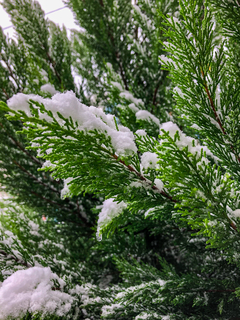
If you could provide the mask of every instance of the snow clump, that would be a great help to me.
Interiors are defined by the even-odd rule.
[[[134,134],[126,127],[119,125],[117,130],[113,115],[109,114],[105,114],[102,110],[93,106],[89,107],[79,102],[75,95],[72,91],[67,91],[69,92],[55,94],[51,99],[45,99],[37,95],[18,93],[8,100],[8,105],[10,109],[18,111],[24,111],[28,117],[32,117],[29,105],[29,99],[33,100],[43,104],[47,111],[51,111],[55,119],[61,126],[65,126],[65,121],[59,117],[57,113],[61,113],[64,118],[72,118],[73,122],[77,122],[78,126],[76,130],[88,132],[96,130],[110,137],[112,145],[116,153],[120,155],[135,153],[138,151],[134,141]],[[53,122],[52,118],[45,113],[41,113],[39,109],[39,118],[44,119],[49,122]]]
[[[19,270],[14,273],[3,282],[0,288],[0,319],[5,320],[11,318],[19,319],[24,316],[28,312],[34,314],[40,312],[44,315],[47,314],[55,314],[59,316],[65,316],[70,311],[74,298],[68,294],[61,291],[66,283],[50,270],[50,268],[37,267],[33,267],[25,270]],[[61,285],[57,290],[54,287],[55,280]]]
[[[100,241],[101,239],[100,233],[102,228],[106,226],[116,217],[120,215],[123,210],[127,208],[127,204],[122,201],[119,203],[116,202],[114,198],[112,198],[105,200],[103,203],[101,211],[99,214],[98,224],[97,231],[97,237]]]

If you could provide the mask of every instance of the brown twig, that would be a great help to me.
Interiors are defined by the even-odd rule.
[[[204,87],[208,97],[211,107],[212,110],[214,114],[216,120],[222,132],[225,136],[227,136],[227,132],[225,130],[217,113],[215,108],[214,103],[209,91],[205,78],[205,75],[202,69],[201,72],[201,73],[203,77],[204,81]],[[234,146],[230,144],[230,147],[232,151],[236,157],[239,163],[240,161],[240,157],[236,155],[236,153],[234,149]]]
[[[211,96],[206,82],[205,75],[202,69],[201,72],[201,73],[203,77],[204,81],[204,87],[208,97],[211,107],[212,110],[214,114],[216,120],[219,125],[220,128],[222,132],[226,137],[227,135],[227,134],[216,111],[213,100]],[[229,219],[230,226],[236,231],[238,231],[237,228],[237,226]],[[236,153],[233,146],[231,144],[230,146],[233,152],[238,160],[239,163],[240,161],[240,157],[236,155]]]
[[[153,102],[152,102],[155,107],[156,104],[156,99],[158,90],[160,86],[160,81],[158,81],[156,87],[154,91]]]
[[[169,200],[175,203],[179,202],[178,201],[172,198],[172,197],[162,190],[158,189],[155,185],[153,185],[142,175],[135,169],[130,165],[127,165],[123,160],[119,159],[119,157],[117,155],[113,154],[112,156],[119,162],[129,169],[130,171],[135,173],[140,179],[141,180],[145,182],[150,185],[153,190],[158,191],[161,195],[165,197]]]
[[[10,98],[5,89],[3,87],[2,89],[8,101]]]
[[[214,113],[215,118],[220,127],[222,132],[223,132],[224,135],[226,135],[226,133],[225,129],[224,129],[220,119],[216,111],[213,100],[211,96],[205,79],[205,75],[202,69],[201,71],[204,81],[204,87],[208,97],[211,107],[211,108]]]
[[[125,76],[122,64],[119,57],[119,54],[116,50],[115,54],[117,59],[118,66],[119,64],[120,72],[121,76],[124,84],[125,90],[129,90],[126,78],[125,77]]]

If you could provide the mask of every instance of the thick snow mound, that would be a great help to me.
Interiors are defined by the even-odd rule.
[[[51,268],[33,267],[26,270],[20,270],[14,273],[1,284],[0,291],[0,319],[3,320],[10,318],[19,319],[28,312],[33,313],[41,312],[43,314],[55,314],[61,316],[65,315],[70,310],[73,299],[70,295],[61,291],[65,283],[56,274],[52,273]],[[55,288],[54,285],[53,280],[55,280],[60,284],[60,288]]]

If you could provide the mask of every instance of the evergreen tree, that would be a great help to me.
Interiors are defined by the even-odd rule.
[[[3,60],[1,74],[2,99],[6,101],[1,103],[3,130],[8,129],[8,145],[1,145],[1,153],[5,157],[1,164],[1,181],[17,198],[2,204],[0,254],[1,260],[0,319],[173,319],[237,319],[240,313],[239,246],[240,218],[238,178],[239,154],[239,99],[238,70],[239,34],[238,29],[239,1],[217,0],[213,1],[193,0],[175,2],[139,0],[135,5],[128,1],[81,1],[73,0],[67,1],[84,32],[73,32],[71,46],[66,36],[66,32],[46,20],[38,4],[29,0],[4,0],[3,5],[10,14],[19,36],[18,41],[21,51],[16,50],[17,45],[2,35],[1,56]],[[30,195],[35,179],[40,190],[57,189],[59,194],[64,182],[64,200],[54,200],[64,208],[56,212],[54,203],[47,207],[44,203],[38,204]],[[74,215],[73,205],[83,201],[84,214],[78,230],[68,219]],[[18,170],[31,172],[23,186],[13,185],[18,176],[14,167],[18,158],[23,162]],[[71,58],[73,68],[81,77],[80,87],[74,85],[70,67]],[[48,216],[58,220],[50,224],[40,220],[45,209]],[[96,232],[97,244],[91,236],[92,232]],[[46,86],[42,69],[48,77]],[[65,206],[72,212],[65,214]],[[83,249],[82,255],[77,252]]]

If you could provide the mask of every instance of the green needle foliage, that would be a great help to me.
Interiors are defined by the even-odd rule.
[[[4,0],[3,5],[10,15],[18,35],[19,53],[14,41],[1,36],[1,113],[1,135],[7,137],[5,144],[0,145],[1,159],[0,182],[15,197],[1,204],[0,247],[1,284],[0,289],[0,319],[210,319],[238,319],[240,313],[239,300],[240,295],[239,258],[240,254],[239,129],[239,55],[240,41],[238,29],[239,1],[208,0],[150,1],[70,0],[66,2],[73,11],[81,31],[72,31],[70,43],[64,30],[46,20],[37,2],[28,0]],[[71,68],[80,76],[78,86],[74,83]],[[42,214],[47,215],[48,221],[42,221]],[[36,193],[42,196],[37,200]]]

